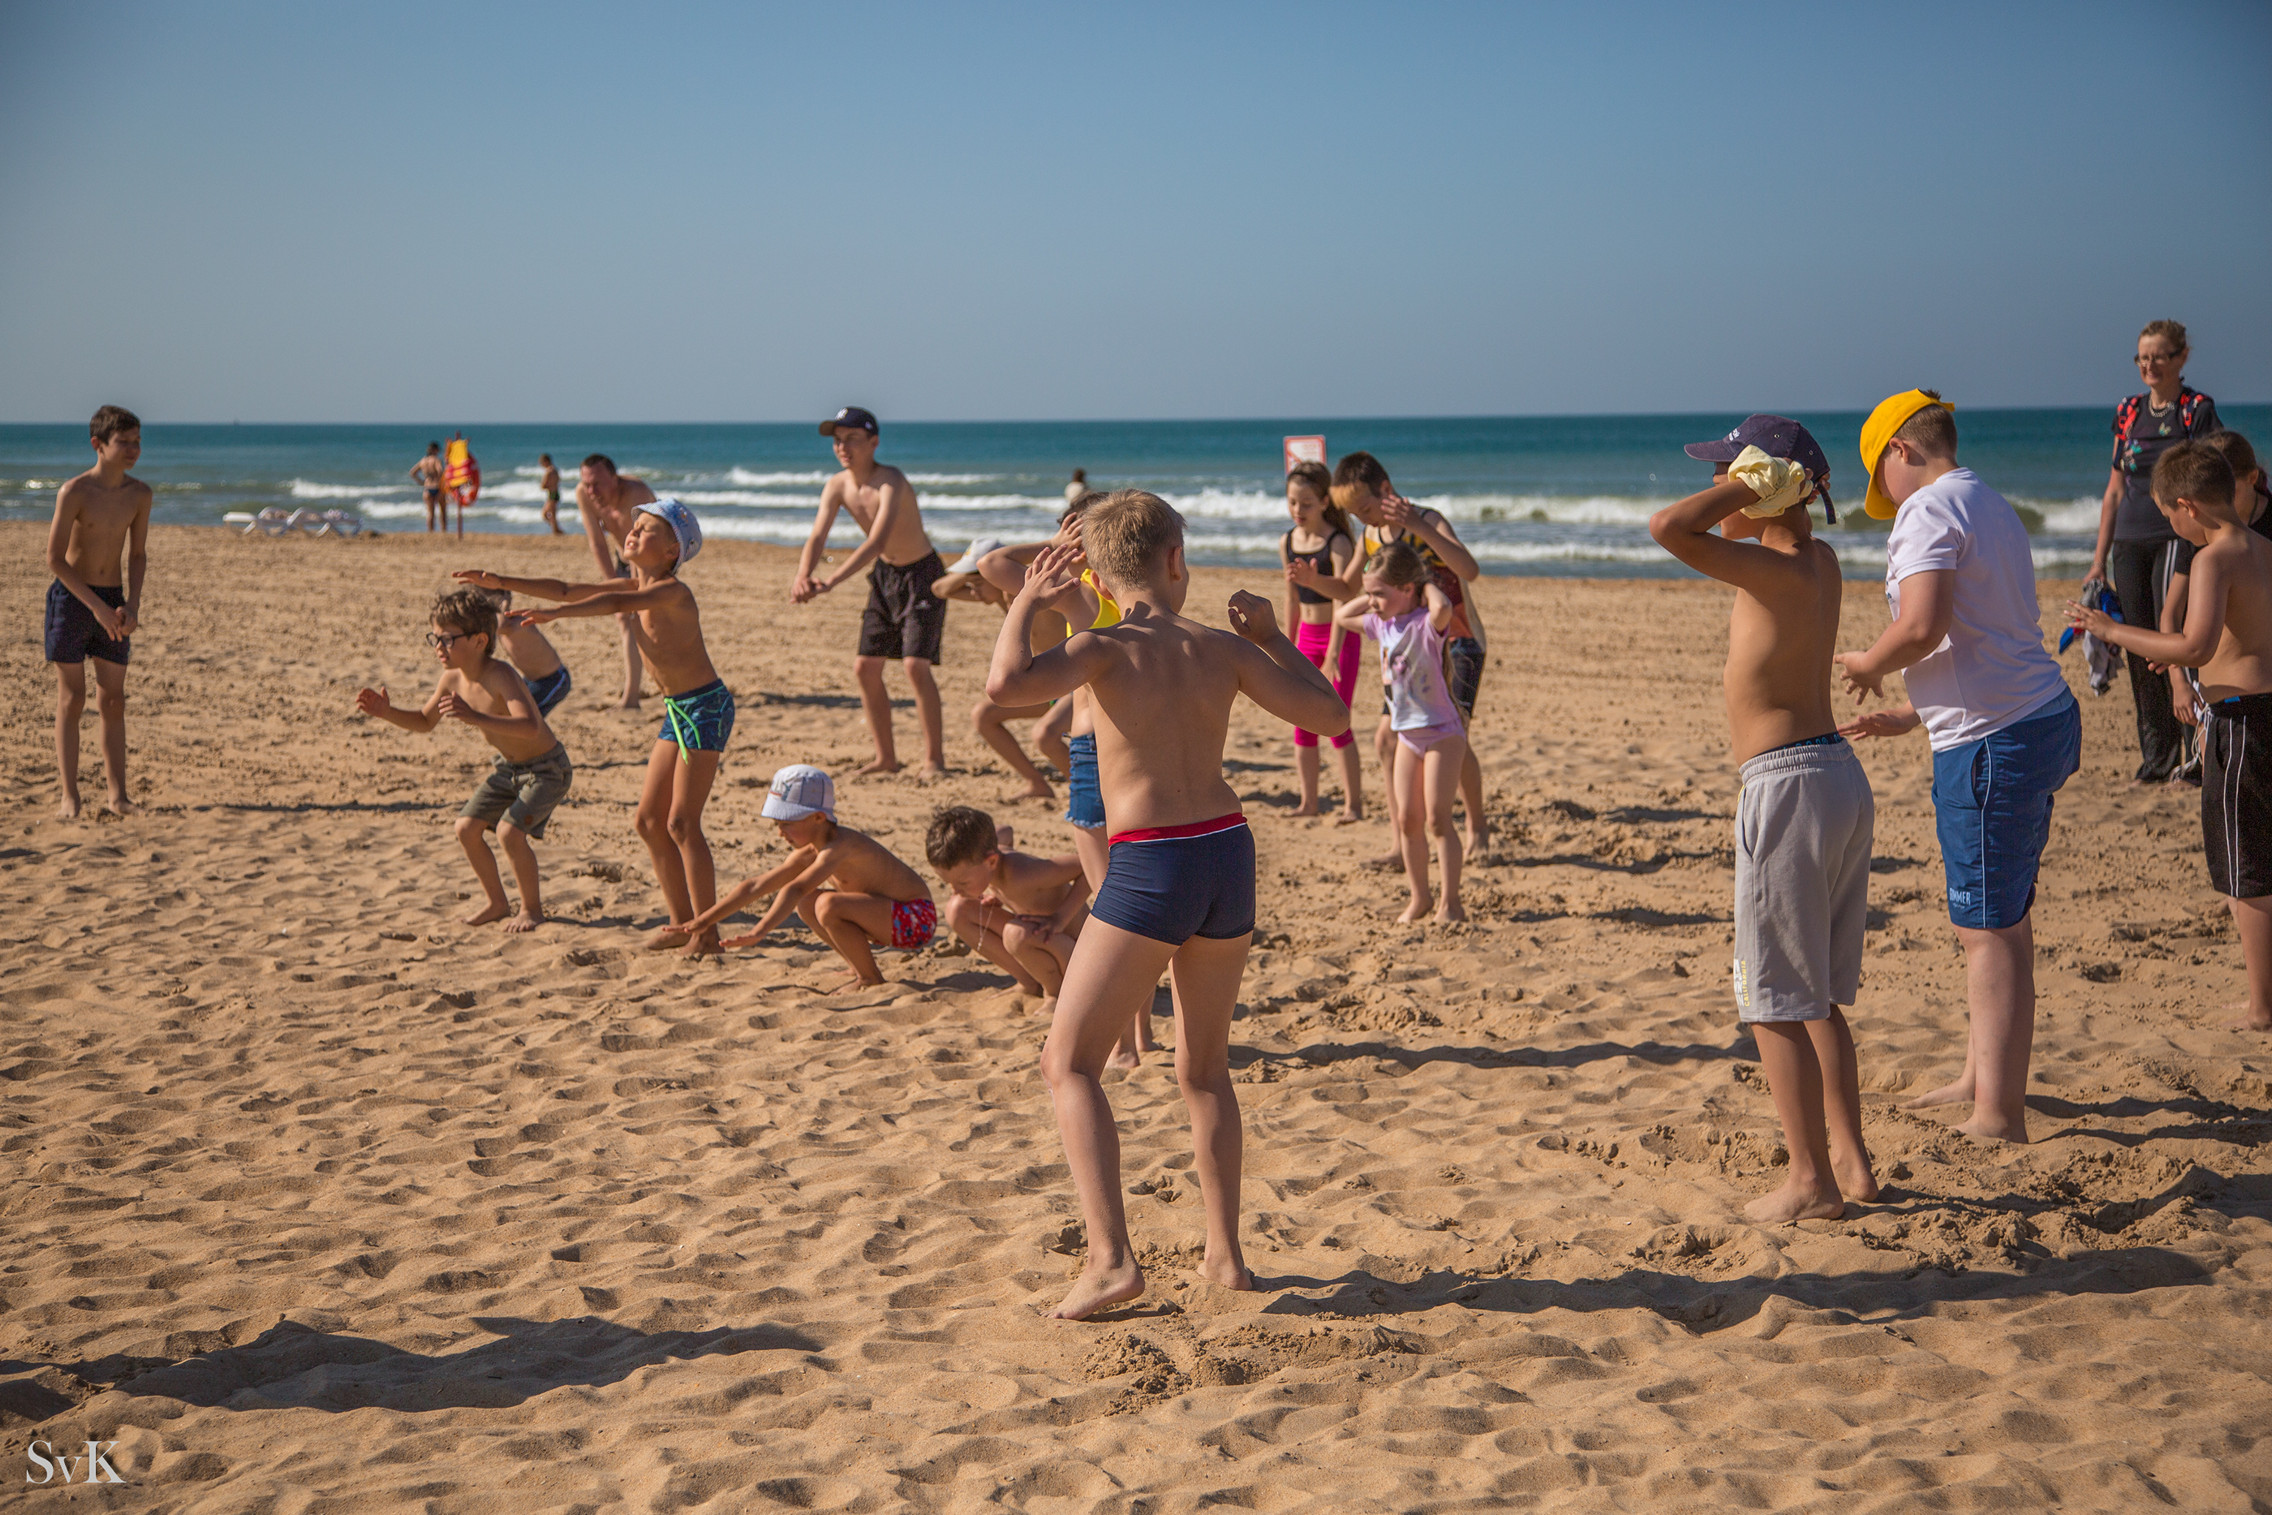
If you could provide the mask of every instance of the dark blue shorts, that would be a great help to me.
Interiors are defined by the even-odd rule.
[[[1101,830],[1106,824],[1097,765],[1094,734],[1071,735],[1067,740],[1070,768],[1068,779],[1068,808],[1063,819],[1085,830]]]
[[[701,751],[723,752],[734,727],[736,708],[732,694],[720,679],[696,689],[664,697],[665,719],[658,733],[658,741],[676,743],[684,752]]]
[[[2050,827],[2054,794],[2080,766],[2081,726],[2079,707],[2070,693],[2055,700],[2047,712],[2031,716],[1983,738],[1934,754],[1932,790],[1952,924],[1972,929],[2000,929],[2019,924],[2031,909],[2039,865]]]
[[[1112,839],[1106,876],[1090,907],[1092,916],[1120,929],[1179,947],[1194,936],[1232,940],[1250,933],[1255,925],[1255,852],[1253,834],[1241,817],[1233,817],[1234,824],[1198,835],[1162,837],[1140,832]]]
[[[92,612],[59,581],[52,581],[46,602],[44,642],[46,661],[53,663],[81,663],[90,657],[124,666],[130,662],[130,638],[110,638]],[[126,600],[123,588],[90,584],[95,595],[113,609],[122,608]]]
[[[536,703],[540,715],[548,714],[567,697],[572,688],[572,680],[568,669],[564,665],[550,675],[526,680],[530,692]]]

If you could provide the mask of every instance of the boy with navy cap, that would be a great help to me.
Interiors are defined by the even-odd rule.
[[[1657,513],[1650,523],[1652,537],[1687,565],[1736,587],[1724,684],[1734,753],[1743,775],[1736,820],[1733,982],[1740,1017],[1753,1031],[1791,1157],[1785,1183],[1745,1208],[1751,1220],[1770,1223],[1843,1216],[1846,1198],[1875,1199],[1879,1193],[1861,1133],[1855,1044],[1842,1011],[1859,993],[1875,803],[1866,774],[1836,726],[1830,676],[1843,597],[1837,554],[1813,535],[1807,506],[1818,498],[1831,521],[1827,457],[1802,425],[1785,417],[1755,414],[1718,441],[1689,445],[1687,454],[1715,465],[1713,486]]]
[[[647,666],[664,692],[665,720],[652,749],[635,821],[637,833],[648,848],[671,926],[682,925],[709,908],[715,893],[714,863],[700,821],[735,721],[735,700],[708,657],[695,598],[680,574],[704,544],[694,511],[676,499],[666,497],[637,504],[623,539],[622,556],[633,577],[591,584],[512,578],[477,569],[456,572],[459,582],[563,603],[556,607],[516,610],[506,620],[530,627],[563,618],[625,615]],[[714,929],[695,934],[686,949],[695,956],[720,950]],[[650,950],[673,946],[682,933],[664,927],[648,937]]]
[[[925,531],[915,491],[903,471],[875,460],[880,430],[875,416],[863,407],[847,406],[819,425],[820,434],[830,437],[841,469],[827,481],[791,589],[791,602],[803,605],[868,568],[870,590],[855,658],[855,672],[877,756],[860,774],[890,773],[899,769],[884,673],[888,661],[899,660],[914,692],[925,745],[925,775],[944,773],[942,706],[932,669],[940,660],[947,604],[932,588],[946,570]],[[815,576],[838,512],[848,512],[867,535],[859,547],[826,576]]]

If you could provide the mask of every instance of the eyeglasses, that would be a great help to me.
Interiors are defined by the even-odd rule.
[[[2160,353],[2156,354],[2140,353],[2136,355],[2135,361],[2139,367],[2155,367],[2176,361],[2184,355],[2180,353]]]
[[[464,639],[473,633],[462,633],[440,634],[428,633],[425,637],[426,644],[438,650],[446,650],[458,640]]]

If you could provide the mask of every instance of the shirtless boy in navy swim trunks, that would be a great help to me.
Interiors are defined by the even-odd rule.
[[[653,747],[634,823],[650,854],[669,920],[646,940],[650,951],[677,946],[684,934],[670,931],[709,909],[715,900],[714,864],[700,820],[734,725],[735,700],[708,657],[695,597],[678,576],[703,545],[700,527],[690,507],[668,497],[636,505],[621,545],[633,578],[593,584],[514,578],[474,569],[457,572],[459,582],[563,603],[554,608],[515,610],[506,620],[517,625],[539,625],[562,618],[619,615],[631,626],[640,653],[664,693],[665,719]],[[707,927],[685,943],[689,956],[719,952],[716,930]]]
[[[745,880],[694,921],[666,929],[674,933],[714,932],[718,923],[768,891],[776,896],[754,929],[722,943],[734,948],[754,945],[796,912],[853,968],[853,978],[836,988],[880,985],[884,980],[874,961],[873,946],[918,952],[935,936],[938,915],[928,888],[912,868],[873,838],[836,822],[833,782],[823,769],[796,763],[775,773],[762,811],[793,849],[788,859],[763,874]]]
[[[1171,971],[1178,1026],[1175,1064],[1192,1122],[1207,1227],[1201,1277],[1223,1288],[1253,1288],[1238,1242],[1242,1130],[1228,1065],[1228,1030],[1255,919],[1254,843],[1221,766],[1231,707],[1241,692],[1276,718],[1329,737],[1347,728],[1348,710],[1322,672],[1279,630],[1268,599],[1240,590],[1227,604],[1234,636],[1180,616],[1191,583],[1183,555],[1183,519],[1161,499],[1140,491],[1120,491],[1092,505],[1080,519],[1079,540],[1054,543],[1035,558],[999,632],[987,681],[988,698],[1007,705],[1036,704],[1087,686],[1094,704],[1099,778],[1113,832],[1106,874],[1071,958],[1042,1061],[1087,1228],[1089,1255],[1083,1273],[1051,1315],[1072,1320],[1140,1296],[1146,1283],[1130,1246],[1122,1200],[1119,1137],[1099,1079],[1114,1045],[1166,970]],[[1117,624],[1075,632],[1064,644],[1037,655],[1032,650],[1033,619],[1078,582],[1084,555],[1121,610]]]
[[[86,660],[94,659],[108,796],[103,809],[119,816],[135,813],[126,784],[125,678],[147,564],[146,546],[152,497],[149,486],[125,472],[140,458],[140,422],[130,411],[106,404],[90,420],[90,440],[98,458],[94,467],[65,483],[59,491],[46,554],[54,580],[46,597],[45,658],[57,668],[58,684],[56,743],[61,785],[59,817],[74,820],[82,810],[77,774],[80,751],[79,728],[86,705]]]

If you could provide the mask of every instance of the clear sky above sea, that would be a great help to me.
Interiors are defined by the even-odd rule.
[[[2272,4],[1579,5],[329,5],[0,3],[0,421],[77,420],[106,400],[170,421],[816,420],[849,400],[896,419],[1225,417],[1855,409],[1915,383],[1978,407],[2108,403],[2137,385],[2127,354],[2143,320],[2174,316],[2193,329],[2191,381],[2229,403],[2272,400]]]

